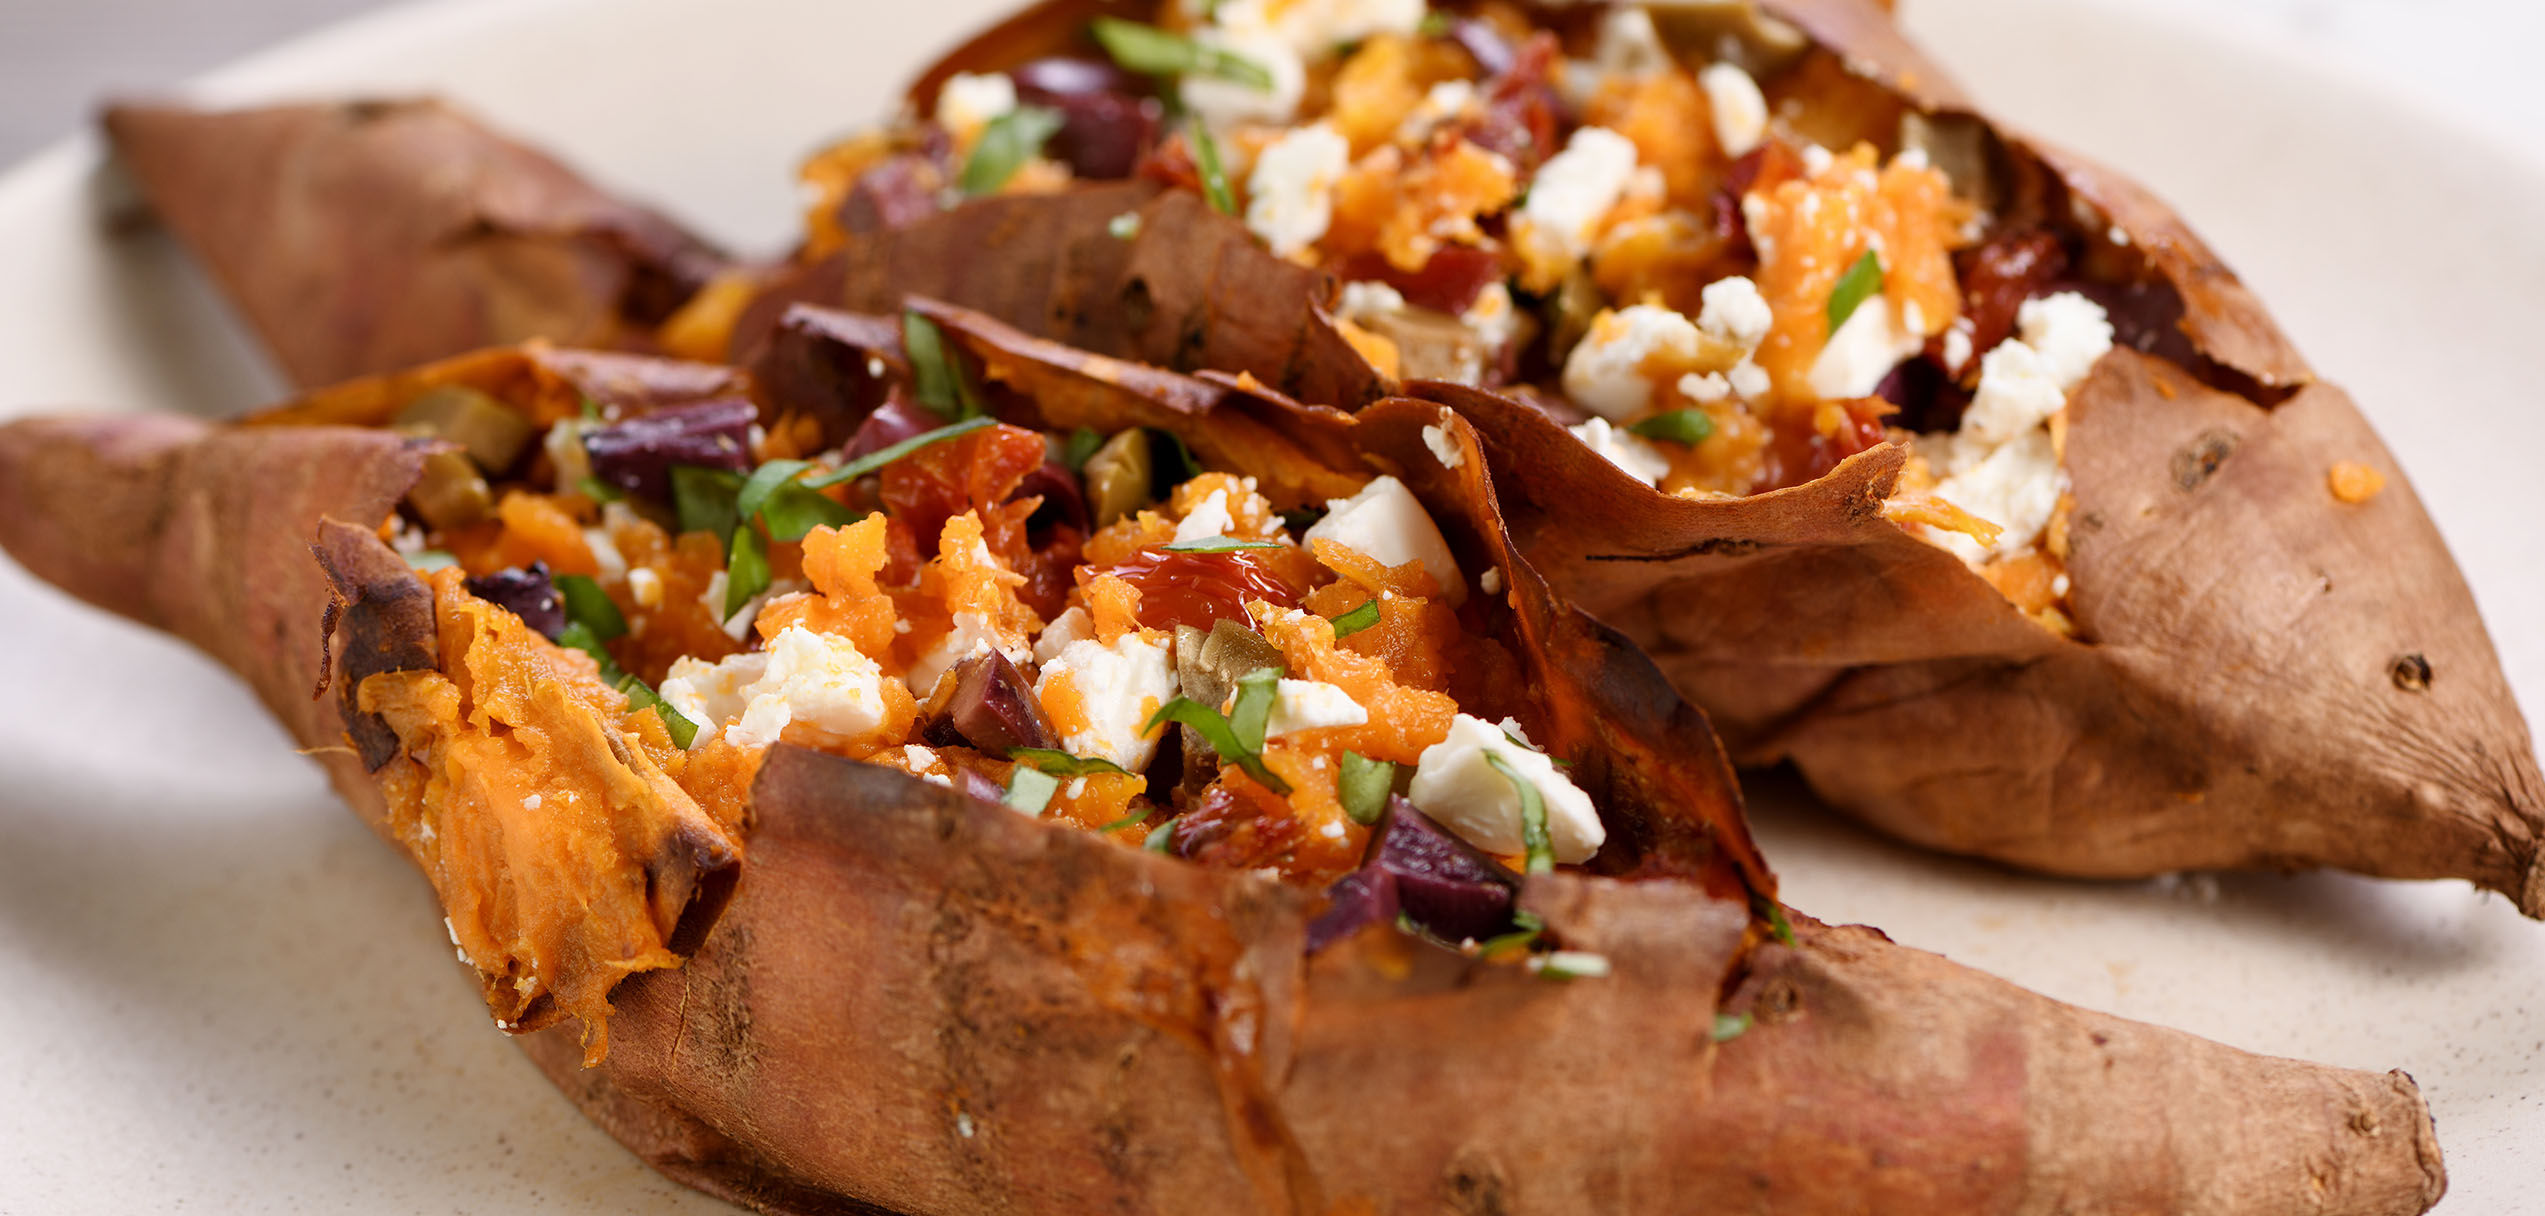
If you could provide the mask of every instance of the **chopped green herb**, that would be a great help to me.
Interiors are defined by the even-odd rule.
[[[593,578],[581,575],[557,575],[552,582],[561,597],[569,623],[583,625],[597,641],[606,642],[627,633],[627,624],[621,610]]]
[[[1715,1016],[1712,1031],[1712,1042],[1719,1044],[1737,1038],[1753,1026],[1753,1017],[1750,1013],[1732,1014],[1718,1012]]]
[[[587,421],[604,421],[604,415],[600,403],[588,396],[584,396],[580,401],[579,408],[581,417]]]
[[[626,696],[631,711],[652,707],[662,720],[673,742],[684,750],[692,745],[700,725],[681,714],[636,676],[621,669],[604,644],[604,640],[585,619],[573,619],[572,598],[569,594],[568,605],[570,622],[555,640],[561,645],[583,651],[595,659],[601,678]],[[563,592],[567,579],[573,579],[590,586],[598,593],[597,584],[581,576],[560,576],[556,583]],[[614,616],[617,611],[613,605],[609,610]]]
[[[1589,952],[1558,950],[1532,959],[1532,970],[1542,978],[1561,980],[1604,977],[1611,973],[1611,964],[1605,956]]]
[[[1490,957],[1515,949],[1525,949],[1534,945],[1544,929],[1543,919],[1524,909],[1513,912],[1514,930],[1479,942],[1478,954]]]
[[[1206,198],[1214,209],[1226,215],[1237,215],[1237,210],[1217,143],[1197,116],[1190,126],[1197,172]]]
[[[1755,914],[1767,920],[1773,936],[1782,944],[1789,946],[1795,945],[1795,937],[1790,922],[1782,905],[1773,899],[1753,894],[1752,905]]]
[[[1181,437],[1174,432],[1155,428],[1146,428],[1149,434],[1167,445],[1173,464],[1160,469],[1169,479],[1166,484],[1171,487],[1200,476],[1205,470]]]
[[[1144,840],[1142,848],[1147,851],[1162,854],[1169,853],[1172,847],[1175,820],[1170,819],[1151,831]]]
[[[663,722],[675,746],[686,749],[692,745],[699,729],[699,724],[686,717],[631,674],[618,681],[619,688],[628,696],[630,710],[652,708]]]
[[[562,646],[583,651],[594,658],[601,667],[604,678],[615,684],[621,674],[601,638],[583,621],[570,621],[555,640]]]
[[[1065,118],[1056,110],[1024,104],[990,121],[984,128],[962,170],[959,186],[966,195],[978,196],[996,193],[1025,163],[1041,152],[1046,142],[1062,127]]]
[[[1642,437],[1692,445],[1701,443],[1711,435],[1714,427],[1711,417],[1699,409],[1687,408],[1660,413],[1632,424],[1628,429]]]
[[[763,464],[747,478],[736,495],[735,510],[738,517],[746,520],[758,516],[773,496],[785,485],[811,467],[809,462],[798,460],[772,460]]]
[[[726,590],[722,614],[727,620],[744,610],[751,600],[769,588],[772,579],[764,544],[756,529],[745,523],[736,526],[729,548]]]
[[[1116,239],[1126,241],[1136,238],[1142,227],[1142,217],[1138,211],[1126,211],[1115,216],[1108,222],[1107,232]]]
[[[773,540],[798,542],[817,525],[842,526],[855,520],[859,515],[795,479],[813,466],[801,460],[774,460],[761,465],[743,484],[735,499],[735,512],[739,521],[761,520]]]
[[[419,573],[426,573],[459,564],[456,557],[446,550],[425,549],[407,555],[408,564]]]
[[[1452,20],[1448,13],[1436,9],[1426,11],[1417,26],[1418,35],[1428,38],[1440,38],[1449,34],[1452,27]]]
[[[1549,836],[1547,814],[1542,795],[1533,782],[1526,779],[1498,753],[1488,749],[1485,754],[1488,762],[1512,784],[1521,804],[1522,835],[1526,856],[1526,870],[1530,873],[1552,872],[1555,864]]]
[[[1248,58],[1151,25],[1102,16],[1091,23],[1090,33],[1118,65],[1133,72],[1156,76],[1203,75],[1225,79],[1263,92],[1274,88],[1274,79],[1265,67]]]
[[[1059,787],[1059,779],[1032,766],[1020,764],[1012,771],[1003,799],[1007,806],[1030,815],[1042,815]]]
[[[1548,756],[1550,762],[1559,767],[1571,767],[1573,762],[1564,758],[1554,756],[1543,748],[1522,737],[1519,733],[1507,727],[1502,731],[1512,743],[1527,750]]]
[[[1869,249],[1847,270],[1833,290],[1827,304],[1828,329],[1833,335],[1852,315],[1863,302],[1881,290],[1884,277],[1884,270],[1879,256]]]
[[[1245,550],[1279,549],[1285,547],[1274,541],[1234,538],[1222,535],[1170,543],[1161,547],[1163,551],[1182,553],[1218,553]]]
[[[905,311],[902,324],[905,353],[913,372],[915,395],[920,405],[950,420],[967,420],[983,413],[980,402],[963,369],[947,347],[942,329],[928,318],[914,311]]]
[[[1095,829],[1100,834],[1108,834],[1121,829],[1138,825],[1148,818],[1150,811],[1142,810],[1131,814]]]
[[[1338,783],[1338,797],[1344,810],[1353,821],[1365,825],[1375,825],[1381,817],[1393,790],[1397,767],[1396,763],[1370,759],[1348,750],[1341,755]]]
[[[1333,619],[1332,623],[1335,637],[1339,639],[1377,625],[1381,619],[1381,608],[1377,598],[1373,597],[1355,608]]]
[[[1106,442],[1106,436],[1088,427],[1079,427],[1072,432],[1064,449],[1063,460],[1072,470],[1083,470],[1086,463]]]
[[[1232,734],[1246,751],[1259,754],[1264,744],[1270,711],[1278,695],[1278,684],[1284,673],[1281,667],[1266,666],[1253,669],[1236,679],[1236,689],[1227,718]]]
[[[1047,774],[1060,777],[1075,777],[1099,773],[1123,774],[1127,771],[1111,761],[1098,757],[1079,757],[1062,750],[1018,747],[1008,752],[1011,759]]]
[[[598,504],[622,500],[625,496],[623,491],[593,476],[585,476],[577,481],[577,490]]]
[[[692,466],[675,466],[669,471],[676,515],[681,532],[703,531],[711,533],[721,540],[730,534],[741,518],[734,505],[744,483],[744,476],[730,471]]]
[[[998,424],[995,419],[986,415],[978,415],[909,438],[856,459],[839,468],[806,480],[800,484],[815,489],[851,481],[880,471],[887,466],[923,448]]]
[[[1326,513],[1322,510],[1302,508],[1296,508],[1278,512],[1286,528],[1294,532],[1303,532],[1323,518]]]
[[[1235,763],[1266,788],[1278,794],[1287,794],[1291,787],[1262,763],[1263,730],[1282,669],[1268,666],[1254,670],[1238,680],[1238,692],[1228,715],[1185,697],[1178,697],[1163,705],[1143,728],[1143,735],[1169,721],[1178,722],[1200,735],[1224,760]]]

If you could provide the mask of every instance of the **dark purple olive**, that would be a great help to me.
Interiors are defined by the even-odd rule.
[[[1040,496],[1042,501],[1028,521],[1029,532],[1036,532],[1053,525],[1067,525],[1074,528],[1083,536],[1092,533],[1091,515],[1083,493],[1079,476],[1066,465],[1055,461],[1048,461],[1040,467],[1027,473],[1010,496],[1010,500]]]
[[[851,314],[799,303],[789,306],[752,352],[747,364],[760,391],[779,415],[809,416],[819,421],[823,448],[844,446],[873,412],[887,400],[892,386],[906,378],[899,319]]]
[[[1036,60],[1011,71],[1020,102],[1058,111],[1064,121],[1045,146],[1046,155],[1069,165],[1077,177],[1090,180],[1115,180],[1129,177],[1157,141],[1163,118],[1163,106],[1156,98],[1144,95],[1148,84],[1107,61],[1064,57]]]
[[[753,465],[749,444],[750,430],[759,413],[750,401],[732,400],[661,410],[587,433],[583,440],[595,477],[619,490],[658,502],[670,500],[670,468],[682,465],[747,472]]]
[[[534,562],[528,566],[508,569],[464,580],[464,586],[470,594],[513,612],[535,630],[553,640],[563,632],[567,624],[563,602],[553,583],[549,567],[543,562]]]
[[[1147,88],[1145,79],[1134,75],[1107,59],[1064,56],[1056,56],[1030,61],[1008,71],[1020,101],[1044,106],[1057,98],[1098,94],[1139,94]]]
[[[904,393],[901,386],[894,385],[885,401],[866,417],[843,449],[842,461],[853,461],[908,439],[946,425],[944,418],[918,404]]]
[[[994,651],[964,660],[953,669],[957,682],[947,706],[946,720],[966,742],[988,756],[1005,757],[1018,748],[1053,749],[1059,747],[1058,736],[1018,670],[1004,654]]]
[[[1004,804],[1007,790],[999,780],[980,770],[964,763],[949,762],[954,774],[954,788],[967,796],[993,804]]]
[[[861,235],[898,229],[920,222],[942,211],[941,198],[949,177],[936,160],[921,154],[907,153],[890,156],[857,177],[839,208],[838,219],[844,231]]]
[[[1446,940],[1484,939],[1509,930],[1518,878],[1493,858],[1437,825],[1401,796],[1392,796],[1364,860],[1363,869],[1383,870],[1392,877],[1401,909],[1413,920]]]
[[[1954,430],[1970,395],[1959,387],[1936,361],[1921,356],[1895,366],[1878,384],[1873,395],[1893,404],[1900,411],[1888,420],[1890,424],[1921,433]]]
[[[1307,926],[1307,951],[1312,954],[1372,924],[1393,925],[1400,910],[1399,892],[1393,875],[1384,870],[1363,869],[1344,875],[1327,889],[1330,907]]]

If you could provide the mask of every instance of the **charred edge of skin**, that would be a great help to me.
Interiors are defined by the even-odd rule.
[[[322,621],[322,658],[335,639],[342,638],[342,679],[336,682],[340,712],[349,737],[368,772],[376,773],[400,752],[401,743],[383,718],[359,709],[359,687],[371,676],[388,672],[433,669],[439,666],[431,590],[406,562],[368,530],[330,518],[322,521],[310,550],[335,590]]]

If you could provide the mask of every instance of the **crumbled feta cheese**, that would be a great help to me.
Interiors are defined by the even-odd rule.
[[[2076,292],[2063,292],[2025,301],[2018,310],[2018,325],[2023,342],[2039,355],[2045,370],[2063,391],[2072,391],[2112,347],[2114,331],[2105,310],[2091,299]]]
[[[538,810],[542,806],[543,800],[542,795],[534,792],[523,797],[521,804],[524,810]]]
[[[1004,652],[1012,661],[1021,663],[1032,656],[1020,639],[1009,639],[990,618],[976,611],[959,610],[952,614],[951,626],[945,637],[913,663],[906,675],[907,683],[913,694],[923,699],[929,696],[941,678],[964,660],[996,651]]]
[[[1448,602],[1454,605],[1464,600],[1465,585],[1450,549],[1434,521],[1403,483],[1391,476],[1380,476],[1349,498],[1327,501],[1327,514],[1304,532],[1301,543],[1312,550],[1316,541],[1330,541],[1392,567],[1417,561],[1438,581]]]
[[[1718,373],[1690,373],[1682,376],[1676,383],[1675,387],[1682,396],[1700,404],[1712,403],[1723,400],[1732,393],[1732,385],[1725,375]]]
[[[1973,326],[1968,317],[1958,318],[1943,334],[1942,354],[1946,371],[1956,377],[1966,368],[1973,354]]]
[[[1036,640],[1033,656],[1037,663],[1048,664],[1071,642],[1093,636],[1092,619],[1083,607],[1072,606],[1045,625]]]
[[[598,578],[604,582],[621,580],[627,576],[630,569],[624,557],[611,538],[610,530],[605,526],[583,529],[584,539],[596,562]],[[609,506],[620,506],[614,503]]]
[[[1044,666],[1035,686],[1038,698],[1046,697],[1048,688],[1065,673],[1083,706],[1086,723],[1063,734],[1063,748],[1075,755],[1102,758],[1135,773],[1144,770],[1154,755],[1158,742],[1141,731],[1157,708],[1176,696],[1177,682],[1169,645],[1127,632],[1109,647],[1091,638],[1070,641]]]
[[[945,81],[937,98],[936,119],[958,142],[967,144],[976,139],[990,122],[1016,109],[1018,97],[1013,80],[1004,73],[956,73]]]
[[[1702,309],[1696,325],[1703,332],[1748,351],[1755,351],[1773,326],[1774,314],[1752,279],[1742,276],[1728,276],[1708,284],[1701,293]]]
[[[626,582],[633,599],[639,607],[649,609],[659,608],[664,600],[664,584],[660,574],[650,567],[641,566],[628,569],[626,576]]]
[[[1277,693],[1266,722],[1266,737],[1276,737],[1307,730],[1366,724],[1368,712],[1343,689],[1330,683],[1284,678],[1278,681]]]
[[[1513,741],[1499,725],[1463,713],[1456,716],[1445,739],[1422,751],[1407,795],[1429,817],[1482,849],[1507,856],[1524,852],[1520,794],[1489,758],[1497,758],[1522,780],[1536,787],[1546,810],[1549,841],[1556,860],[1567,864],[1587,861],[1605,840],[1605,830],[1589,797],[1558,770],[1549,756]]]
[[[913,772],[922,772],[934,766],[938,760],[936,752],[932,749],[922,745],[912,744],[903,748],[905,765]]]
[[[1596,68],[1603,76],[1642,77],[1669,69],[1675,62],[1669,50],[1663,43],[1650,13],[1640,5],[1618,5],[1608,9],[1601,17],[1594,54]]]
[[[561,493],[578,490],[582,483],[593,475],[588,454],[582,442],[588,428],[584,419],[578,417],[563,420],[550,427],[543,438],[542,445],[551,462],[554,472],[554,489]]]
[[[1381,34],[1411,35],[1419,28],[1426,11],[1425,0],[1221,0],[1202,6],[1195,16],[1206,16],[1230,31],[1260,32],[1278,37],[1300,54],[1320,59],[1333,55],[1339,48]]]
[[[1960,435],[1992,445],[2001,444],[2037,427],[2065,405],[2065,394],[2043,359],[2030,345],[2019,339],[2009,339],[1984,356],[1978,388],[1960,423]]]
[[[733,640],[740,642],[748,639],[753,623],[763,607],[775,597],[806,589],[807,585],[799,580],[779,579],[748,599],[729,615],[723,611],[730,585],[726,571],[717,571],[697,600],[712,615],[721,620],[723,629]]]
[[[1187,110],[1201,117],[1212,129],[1223,130],[1246,123],[1287,124],[1295,114],[1304,92],[1306,68],[1299,52],[1274,33],[1258,31],[1236,32],[1214,27],[1202,27],[1193,33],[1195,40],[1245,58],[1262,67],[1273,82],[1268,90],[1202,73],[1184,74],[1178,85],[1180,99]]]
[[[1445,424],[1426,425],[1422,430],[1422,437],[1426,446],[1445,468],[1453,470],[1462,467],[1464,460],[1464,450]]]
[[[1234,523],[1226,489],[1213,491],[1199,502],[1176,526],[1173,543],[1186,543],[1229,535]]]
[[[1383,281],[1349,281],[1342,286],[1336,314],[1340,317],[1358,322],[1390,316],[1404,311],[1408,306],[1404,296],[1395,288]]]
[[[675,661],[659,692],[683,716],[701,724],[692,746],[703,746],[722,731],[739,747],[761,747],[774,743],[791,724],[801,723],[824,735],[845,740],[873,731],[882,723],[886,705],[880,668],[845,638],[791,625],[769,641],[767,650],[735,655],[711,665],[688,656]]]
[[[1349,144],[1330,124],[1318,123],[1290,130],[1262,150],[1248,180],[1247,225],[1275,254],[1287,257],[1307,249],[1325,234],[1332,220],[1334,186],[1349,165]]]
[[[1738,158],[1756,149],[1764,140],[1768,119],[1767,103],[1755,80],[1737,65],[1722,61],[1709,66],[1699,73],[1698,80],[1709,101],[1716,138],[1727,156]]]
[[[1684,362],[1696,358],[1699,348],[1699,328],[1682,314],[1655,305],[1638,305],[1601,314],[1568,356],[1562,375],[1563,389],[1574,402],[1614,421],[1627,421],[1645,413],[1651,404],[1655,384],[1645,368],[1657,353],[1668,351]]]
[[[1884,295],[1878,292],[1864,300],[1830,338],[1809,373],[1809,385],[1822,399],[1837,400],[1870,396],[1891,369],[1918,352],[1924,344],[1918,334],[1895,326],[1892,310]]]
[[[1459,319],[1478,339],[1489,353],[1498,353],[1512,342],[1518,331],[1520,317],[1507,284],[1496,280],[1483,288]]]
[[[1564,150],[1547,161],[1535,175],[1518,220],[1540,240],[1575,260],[1587,252],[1599,224],[1621,199],[1636,168],[1637,148],[1626,137],[1602,127],[1586,126],[1574,131]]]
[[[1802,150],[1802,157],[1806,175],[1812,177],[1817,177],[1829,171],[1834,162],[1834,157],[1828,148],[1815,144],[1806,144]]]
[[[1728,382],[1731,388],[1745,400],[1755,400],[1766,395],[1771,387],[1771,381],[1765,370],[1752,361],[1745,361],[1734,367],[1728,375]]]
[[[1500,595],[1507,584],[1500,567],[1489,567],[1479,578],[1479,587],[1485,595]]]
[[[1628,475],[1647,485],[1655,485],[1668,471],[1670,464],[1655,445],[1624,429],[1612,426],[1608,419],[1595,417],[1567,429],[1588,446]]]
[[[1396,137],[1400,143],[1417,144],[1425,142],[1438,128],[1463,116],[1477,101],[1477,92],[1473,83],[1465,80],[1447,80],[1435,84],[1400,124]]]
[[[1936,532],[1934,538],[1968,562],[1978,562],[1993,554],[2015,554],[2032,546],[2042,534],[2067,484],[2066,472],[2059,467],[2049,430],[2037,426],[2008,443],[1999,445],[1970,467],[1940,480],[1934,493],[1973,514],[2000,526],[2003,530],[1995,544],[1984,548],[1964,533]]]

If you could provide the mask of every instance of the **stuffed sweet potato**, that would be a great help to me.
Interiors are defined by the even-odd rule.
[[[2421,1212],[2441,1193],[2439,1154],[2411,1082],[2258,1057],[2059,1006],[1858,930],[1786,922],[1704,722],[1622,638],[1558,603],[1505,537],[1473,430],[1434,403],[1388,399],[1347,417],[1234,378],[1199,379],[1064,349],[963,310],[917,300],[901,319],[792,312],[748,375],[627,357],[502,350],[328,391],[234,428],[138,417],[16,422],[0,429],[0,541],[33,570],[98,603],[196,640],[249,678],[365,817],[423,866],[497,1018],[584,1109],[667,1174],[771,1212],[1144,1211]]]
[[[1792,763],[1832,803],[1910,841],[2058,873],[2122,878],[2192,867],[2342,867],[2376,875],[2465,878],[2545,913],[2537,843],[2545,802],[2531,741],[2463,580],[2402,472],[2341,389],[2317,379],[2258,302],[2163,204],[2097,165],[1989,123],[1864,0],[1675,7],[1466,5],[1427,19],[1419,6],[1121,6],[1062,1],[1031,8],[923,74],[898,125],[825,151],[806,170],[818,200],[804,259],[741,317],[737,341],[754,342],[786,302],[929,292],[1080,346],[1179,368],[1243,372],[1307,400],[1349,408],[1397,392],[1449,404],[1480,429],[1517,541],[1564,596],[1632,635],[1714,719],[1741,764]],[[989,196],[946,211],[864,205],[914,156],[963,172],[986,157],[1010,166]],[[1092,126],[1141,149],[1122,174],[1086,162]],[[1160,127],[1118,117],[1172,95],[1197,121]]]

